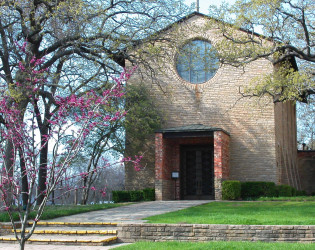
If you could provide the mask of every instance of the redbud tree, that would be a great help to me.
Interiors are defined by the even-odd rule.
[[[4,146],[0,147],[1,170],[0,185],[0,192],[3,209],[7,211],[14,229],[15,236],[20,245],[20,249],[24,249],[25,242],[31,237],[38,222],[51,195],[61,182],[66,182],[70,179],[79,180],[90,174],[86,172],[80,173],[68,171],[72,161],[80,151],[90,133],[100,126],[107,126],[111,123],[121,119],[125,116],[126,112],[118,110],[110,115],[102,116],[101,107],[110,106],[113,100],[118,101],[124,96],[124,84],[129,78],[133,70],[124,70],[118,78],[113,77],[110,88],[100,91],[87,91],[80,95],[59,96],[56,94],[50,97],[55,102],[47,120],[46,111],[41,104],[41,95],[37,94],[44,88],[49,76],[49,69],[41,67],[46,59],[37,59],[34,55],[28,63],[21,61],[19,65],[19,73],[24,75],[24,83],[15,82],[9,85],[1,86],[0,95],[0,111],[1,121],[3,125],[0,130],[1,138],[12,143],[13,151],[10,155],[10,166],[6,166],[6,152]],[[39,159],[48,144],[53,145],[51,156],[44,166]],[[29,103],[24,111],[19,108],[19,97],[21,93],[27,96]],[[38,189],[39,171],[45,172],[45,189]],[[31,211],[37,212],[31,228],[27,234],[26,229]],[[21,232],[17,234],[16,225],[12,213],[17,211],[21,225]],[[48,124],[48,131],[44,135],[39,132],[43,116]],[[135,159],[127,158],[120,161],[130,161],[135,163],[136,168],[139,168],[140,156]],[[109,163],[92,170],[96,173],[103,167],[107,167],[111,163]],[[18,48],[25,53],[25,43]],[[68,186],[65,192],[71,191],[74,187]],[[104,188],[99,191],[104,193]],[[40,203],[37,202],[40,196]],[[96,187],[92,187],[94,192]]]

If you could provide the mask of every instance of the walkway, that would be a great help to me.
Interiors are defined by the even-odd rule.
[[[146,221],[142,219],[149,216],[156,215],[179,210],[186,208],[212,202],[208,200],[203,200],[201,201],[161,201],[143,202],[121,207],[97,211],[79,214],[70,216],[62,217],[57,218],[49,221],[74,222],[110,222],[133,223],[142,223]],[[45,250],[104,250],[113,248],[123,244],[116,244],[118,245],[106,246],[77,246],[55,245],[45,245]],[[19,245],[15,244],[0,243],[0,249],[13,250],[19,249]],[[43,245],[27,244],[25,248],[27,250],[37,250],[43,248]]]
[[[184,200],[179,201],[159,201],[143,202],[111,209],[90,212],[71,216],[61,217],[51,220],[51,221],[74,222],[103,222],[138,223],[142,223],[146,221],[143,218],[151,216],[179,210],[190,207],[199,205],[211,202],[204,200],[190,200],[188,201]]]

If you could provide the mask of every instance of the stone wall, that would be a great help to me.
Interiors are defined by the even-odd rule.
[[[315,242],[315,226],[285,225],[218,225],[196,224],[118,224],[117,228],[119,241],[124,242],[149,241],[188,241],[195,242],[218,241],[252,241],[275,242]]]

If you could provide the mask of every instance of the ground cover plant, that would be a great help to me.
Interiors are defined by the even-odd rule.
[[[112,203],[109,203],[105,204],[83,205],[52,205],[46,206],[42,216],[41,215],[41,220],[45,220],[57,218],[59,217],[72,215],[82,213],[113,208],[126,205],[131,203],[122,203],[116,204]],[[8,213],[5,210],[4,212],[0,212],[0,222],[9,222],[10,220]],[[30,213],[29,219],[34,219],[36,215],[36,211],[34,211]],[[20,219],[17,212],[13,212],[13,217],[16,221]]]
[[[306,202],[292,201],[280,201],[260,202],[254,201],[256,202],[214,202],[178,211],[155,216],[145,218],[150,223],[177,223],[200,224],[234,224],[257,225],[315,225],[315,202],[313,201]]]
[[[304,243],[275,243],[253,242],[208,242],[204,243],[188,242],[176,242],[139,242],[129,245],[118,247],[119,250],[128,249],[132,250],[133,249],[140,250],[165,249],[163,250],[186,249],[229,249],[247,250],[264,249],[283,249],[288,250],[292,249],[296,250],[301,249],[305,250],[310,249],[314,249],[315,245],[314,243],[310,244]]]

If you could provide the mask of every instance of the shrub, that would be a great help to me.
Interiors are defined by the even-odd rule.
[[[223,181],[222,186],[222,199],[225,200],[235,200],[240,198],[241,194],[241,185],[240,181],[234,181],[230,180],[232,181]]]
[[[307,196],[307,195],[306,191],[302,190],[297,190],[296,192],[296,196]]]
[[[293,191],[291,186],[287,185],[278,185],[277,187],[279,196],[282,197],[292,197],[292,191]]]
[[[112,191],[112,195],[114,203],[124,202],[128,202],[131,201],[130,192],[128,191]]]
[[[143,200],[143,192],[138,190],[134,190],[136,191],[129,191],[130,193],[130,201],[132,202],[139,201]]]
[[[143,197],[145,201],[154,201],[155,199],[155,189],[153,188],[145,188],[147,189],[143,189]]]
[[[241,197],[244,199],[252,198],[267,197],[273,197],[277,196],[277,191],[275,183],[271,182],[266,182],[254,181],[252,182],[242,182],[241,185]]]

